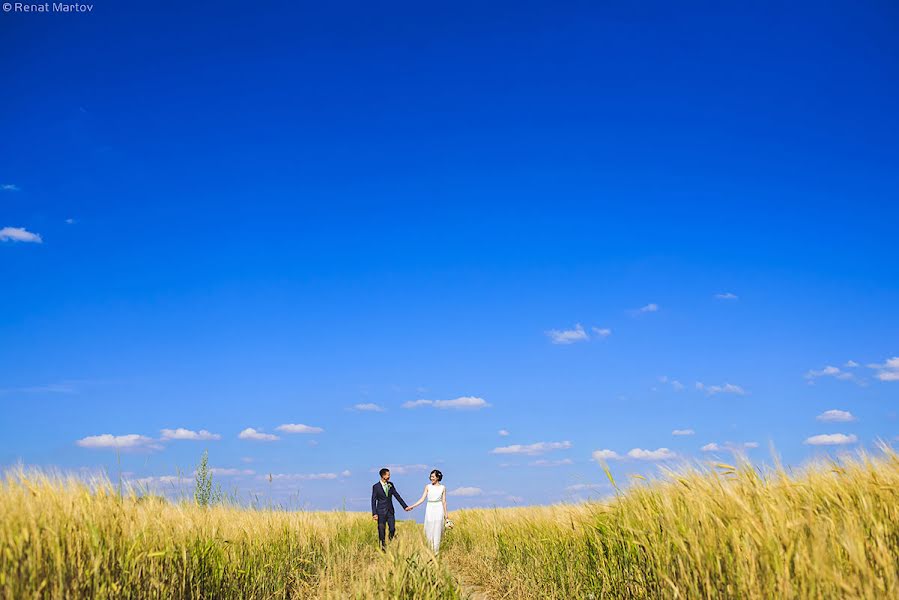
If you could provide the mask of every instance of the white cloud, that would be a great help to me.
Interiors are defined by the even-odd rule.
[[[855,435],[848,435],[840,433],[835,434],[825,434],[817,435],[807,438],[804,443],[810,445],[842,445],[854,443],[858,440]]]
[[[175,429],[161,429],[161,440],[217,440],[221,439],[221,435],[212,433],[206,430],[195,431],[183,428],[179,428]]]
[[[737,385],[726,383],[723,385],[706,385],[701,382],[696,382],[695,387],[698,390],[705,391],[707,395],[712,396],[721,393],[740,395],[746,395],[747,393],[743,388]]]
[[[403,404],[403,408],[410,409],[419,407],[424,406],[432,406],[434,401],[421,399],[420,400],[408,401]]]
[[[723,293],[717,293],[713,296],[717,299],[722,300],[737,300],[738,296],[730,292]]]
[[[13,184],[0,184],[0,190],[5,191],[20,191],[20,189],[17,185]]]
[[[335,473],[327,473],[299,474],[275,474],[263,475],[258,478],[273,481],[290,481],[329,480],[337,479],[338,475]]]
[[[855,368],[860,366],[859,363],[858,363],[853,360],[848,360],[844,365],[844,367],[851,368]]]
[[[501,429],[497,432],[499,436],[505,437],[510,435],[510,433],[508,430],[504,429]]]
[[[5,227],[0,230],[0,241],[7,241],[33,243],[42,243],[42,239],[40,235],[35,233],[30,232],[23,228],[11,227]]]
[[[844,372],[840,368],[830,365],[829,365],[819,370],[810,370],[806,373],[805,378],[810,381],[823,377],[833,377],[840,380],[849,380],[854,377],[852,373]]]
[[[386,468],[394,475],[404,475],[412,473],[421,472],[430,470],[428,465],[422,464],[407,464],[403,465],[386,465]],[[374,473],[381,469],[377,468],[372,470]]]
[[[116,436],[109,434],[100,434],[102,435],[89,436],[81,439],[76,442],[78,446],[86,448],[98,448],[131,449],[144,448],[159,449],[159,447],[152,438],[137,434],[131,434]]]
[[[481,488],[475,487],[460,487],[451,491],[450,494],[457,496],[469,497],[482,495],[483,492]]]
[[[217,476],[230,476],[253,475],[255,474],[255,471],[249,469],[223,468],[217,468],[213,467],[208,469],[211,474]],[[197,473],[194,471],[194,475]]]
[[[568,441],[560,442],[539,442],[527,445],[522,445],[518,444],[502,447],[494,448],[490,453],[497,454],[513,454],[536,455],[542,454],[550,451],[570,448],[573,445]]]
[[[344,470],[340,472],[341,477],[348,477],[352,475],[351,471],[349,470]]]
[[[566,330],[557,330],[555,329],[544,332],[549,336],[553,344],[569,344],[581,341],[587,341],[589,338],[581,323],[577,323],[574,329]]]
[[[672,436],[691,436],[695,434],[695,431],[692,429],[676,429],[672,431]]]
[[[243,439],[261,441],[275,441],[279,439],[278,435],[264,433],[253,428],[246,428],[239,433],[238,438]]]
[[[835,409],[830,409],[817,416],[816,419],[820,421],[831,422],[847,422],[856,420],[856,417],[850,413],[852,412]]]
[[[130,480],[131,483],[147,487],[155,487],[161,485],[193,485],[194,483],[191,479],[181,476],[163,475],[165,476],[151,476]]]
[[[656,312],[659,310],[659,306],[655,303],[651,303],[639,308],[637,312],[642,313]]]
[[[75,224],[75,219],[71,218],[67,218],[66,220],[65,218],[65,223],[71,225],[71,224]]]
[[[727,442],[720,444],[714,442],[706,444],[700,448],[701,451],[706,452],[726,451],[733,453],[740,453],[745,450],[758,448],[760,443],[753,441],[741,443]]]
[[[608,486],[604,484],[590,484],[582,483],[580,484],[575,484],[567,486],[565,489],[570,492],[591,491],[606,489],[608,489]]]
[[[610,336],[612,332],[610,328],[600,328],[595,326],[591,328],[595,335],[601,338],[604,338]]]
[[[353,405],[353,409],[357,411],[384,412],[385,409],[379,405],[374,403],[358,403]]]
[[[655,461],[658,460],[667,460],[675,458],[677,454],[666,448],[659,448],[656,450],[647,450],[638,448],[634,448],[627,453],[627,456],[634,459]]]
[[[531,466],[546,467],[553,467],[573,464],[573,460],[565,458],[567,459],[555,460],[548,460],[542,459],[534,461],[530,463]]]
[[[599,450],[595,450],[592,454],[592,458],[597,461],[600,462],[604,460],[618,460],[622,458],[618,453],[612,450],[606,449]]]
[[[409,409],[418,407],[429,406],[439,409],[470,409],[475,410],[485,408],[491,406],[482,397],[460,397],[450,400],[421,400],[409,401],[403,404],[403,408]]]
[[[276,427],[276,430],[284,433],[293,434],[314,434],[321,433],[324,431],[321,427],[310,426],[303,424],[283,424]]]
[[[869,365],[870,368],[877,369],[878,371],[876,375],[877,379],[886,382],[899,381],[899,357],[893,357],[886,360],[884,364],[877,364]]]

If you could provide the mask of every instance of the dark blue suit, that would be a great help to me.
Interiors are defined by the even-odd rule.
[[[378,533],[381,546],[385,547],[385,528],[389,528],[389,538],[393,539],[395,535],[395,512],[392,500],[395,496],[404,509],[407,508],[407,504],[396,490],[394,485],[388,482],[388,493],[385,494],[381,481],[380,480],[372,486],[371,506],[372,510],[372,515],[377,515],[378,519]]]

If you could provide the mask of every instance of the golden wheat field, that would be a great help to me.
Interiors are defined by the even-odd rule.
[[[18,469],[7,473],[0,489],[0,586],[3,598],[408,598],[412,599],[473,598],[899,598],[899,457],[885,447],[876,457],[862,454],[813,465],[793,473],[779,467],[761,468],[749,464],[696,466],[661,474],[657,480],[640,482],[607,501],[528,508],[453,511],[456,527],[448,531],[439,558],[427,550],[420,528],[410,521],[399,525],[398,536],[386,553],[380,553],[369,514],[341,512],[291,512],[222,505],[203,507],[184,501],[176,503],[118,488],[107,481],[90,482]]]

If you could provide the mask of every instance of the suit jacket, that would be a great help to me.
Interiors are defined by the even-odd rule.
[[[371,500],[372,514],[384,516],[394,514],[394,508],[392,500],[393,496],[397,499],[404,509],[407,508],[407,504],[399,494],[392,483],[388,483],[388,488],[389,492],[386,495],[380,480],[373,485]]]

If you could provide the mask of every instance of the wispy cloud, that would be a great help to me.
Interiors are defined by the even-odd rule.
[[[728,441],[722,444],[720,444],[713,442],[706,444],[699,449],[704,452],[723,451],[734,453],[741,453],[747,450],[758,448],[759,446],[758,442],[753,441],[737,443]]]
[[[608,490],[608,484],[582,483],[566,486],[565,490],[569,492],[580,492],[589,491]]]
[[[511,454],[538,455],[551,451],[571,448],[572,445],[570,441],[563,441],[559,442],[539,442],[527,445],[522,445],[518,444],[507,446],[494,448],[491,452],[493,454],[507,455]]]
[[[849,368],[855,368],[860,366],[859,363],[858,363],[853,360],[848,360],[844,365],[844,367]]]
[[[545,332],[553,344],[570,344],[582,341],[586,341],[590,338],[581,324],[577,323],[574,329],[562,330],[553,329]]]
[[[542,459],[534,461],[528,464],[532,466],[543,467],[553,467],[569,465],[573,464],[573,460],[566,458],[566,459],[554,460],[550,460]]]
[[[403,404],[403,408],[410,409],[427,406],[439,409],[477,410],[491,406],[483,398],[470,396],[468,397],[461,397],[450,400],[422,400],[409,401]]]
[[[675,391],[679,391],[683,390],[685,386],[679,381],[675,379],[670,379],[668,376],[664,375],[657,379],[662,383],[670,384]]]
[[[7,184],[0,184],[0,191],[20,191],[20,189],[17,185],[13,184]]]
[[[276,427],[276,430],[284,433],[293,434],[313,434],[322,433],[324,430],[320,427],[311,426],[303,424],[283,424]]]
[[[692,429],[676,429],[672,431],[672,436],[691,436],[695,434],[695,431]]]
[[[237,435],[239,439],[262,441],[275,441],[279,439],[277,435],[266,433],[259,431],[254,428],[246,428]]]
[[[353,410],[367,412],[383,412],[386,410],[379,405],[375,403],[358,403],[352,406]]]
[[[606,460],[618,460],[622,458],[618,453],[612,450],[608,449],[602,449],[600,450],[595,450],[592,454],[592,458],[598,462]]]
[[[832,377],[841,380],[851,380],[855,376],[851,373],[843,371],[839,368],[831,365],[827,365],[823,369],[815,370],[809,370],[805,375],[805,377],[810,383],[819,378],[826,377]]]
[[[730,292],[726,292],[722,293],[716,293],[714,296],[715,299],[722,300],[737,300],[738,296]]]
[[[15,227],[5,227],[0,230],[0,241],[8,241],[30,243],[42,243],[42,239],[40,235],[35,233],[30,232],[23,228]]]
[[[217,440],[221,439],[221,435],[212,433],[206,430],[195,431],[183,428],[175,429],[161,429],[161,440],[194,440],[198,441],[211,440]]]
[[[636,310],[639,313],[647,313],[656,312],[659,310],[659,306],[654,303],[650,303]]]
[[[102,435],[88,436],[77,441],[77,445],[84,448],[101,449],[117,449],[121,450],[150,449],[157,450],[161,448],[153,438],[137,434],[129,434],[116,436],[111,434],[100,434]]]
[[[857,442],[857,438],[854,434],[848,435],[841,433],[836,433],[834,434],[824,434],[812,436],[806,439],[804,443],[810,445],[842,445],[851,444]]]
[[[498,430],[497,434],[502,437],[505,437],[510,435],[510,433],[508,430],[504,429],[499,429],[501,430]]]
[[[881,381],[888,382],[899,381],[899,357],[893,357],[888,359],[882,364],[876,364],[868,365],[869,367],[878,371],[875,376],[875,377]]]
[[[255,471],[248,469],[223,468],[212,467],[208,469],[210,474],[217,476],[226,476],[230,477],[255,475]],[[196,471],[194,471],[193,475],[196,475]]]
[[[831,409],[824,412],[816,417],[817,421],[832,422],[848,422],[856,420],[856,417],[848,411],[835,409]]]
[[[272,481],[301,481],[324,480],[334,480],[339,478],[338,473],[329,472],[324,473],[280,473],[276,474],[260,475],[258,479],[262,479]]]
[[[185,486],[194,484],[191,478],[186,477],[182,475],[165,475],[161,476],[150,476],[134,479],[129,479],[128,482],[140,486],[148,487],[171,486],[181,485]]]
[[[668,460],[675,458],[676,454],[667,448],[662,447],[655,450],[648,450],[637,448],[630,450],[627,454],[628,457],[639,460],[655,461]]]
[[[479,496],[483,494],[483,489],[476,487],[459,487],[455,489],[450,491],[449,494],[454,496],[471,497],[475,496]]]
[[[420,464],[401,464],[393,465],[389,464],[384,466],[394,475],[406,475],[408,474],[422,472],[430,470],[428,465],[418,463]],[[377,472],[381,468],[372,468],[371,472]]]
[[[554,329],[544,332],[550,339],[553,344],[559,344],[563,345],[581,342],[589,341],[591,338],[582,325],[578,322],[573,329],[562,330]],[[610,328],[605,327],[591,326],[591,330],[595,339],[603,339],[608,337],[613,333]]]
[[[592,453],[592,458],[598,462],[610,460],[619,460],[630,459],[652,461],[657,461],[674,459],[677,455],[672,451],[665,447],[654,450],[649,450],[638,448],[634,448],[627,452],[626,455],[622,455],[613,450],[605,449],[597,450]]]
[[[734,384],[726,383],[722,385],[707,385],[701,382],[696,382],[695,387],[697,390],[704,391],[707,395],[712,396],[718,394],[725,394],[746,395],[747,393],[742,387]]]

